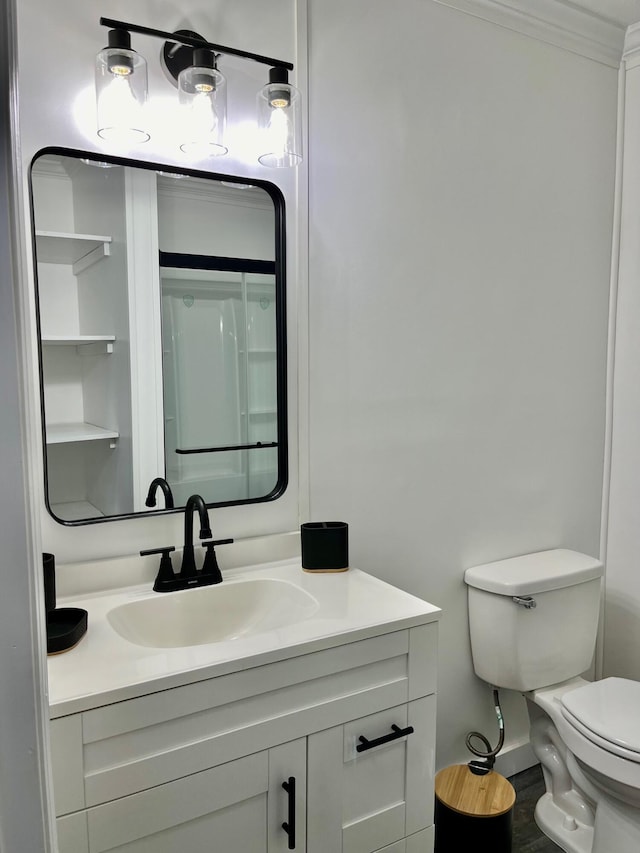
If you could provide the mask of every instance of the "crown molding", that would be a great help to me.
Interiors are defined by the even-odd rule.
[[[272,199],[266,191],[257,186],[231,183],[227,184],[219,179],[193,179],[187,176],[175,180],[159,174],[158,187],[158,195],[167,198],[179,198],[193,201],[197,200],[267,211],[273,213],[274,207]],[[43,178],[62,180],[68,182],[79,172],[86,168],[81,159],[65,158],[64,165],[60,155],[42,155],[34,163],[33,174]]]
[[[640,22],[628,27],[625,38],[623,58],[628,68],[640,64]]]
[[[192,179],[186,177],[176,180],[170,178],[160,179],[158,183],[158,195],[167,198],[179,198],[191,200],[203,200],[209,202],[246,207],[273,212],[274,208],[273,201],[267,192],[260,187],[248,185],[240,185],[237,189],[230,185],[225,185],[218,179]]]
[[[32,174],[35,176],[67,180],[69,180],[69,175],[62,165],[59,157],[55,155],[40,155],[34,162],[32,168]]]
[[[617,23],[578,7],[567,0],[538,0],[534,3],[529,0],[433,0],[438,4],[450,7],[489,22],[617,69],[620,65],[625,39],[625,29]]]

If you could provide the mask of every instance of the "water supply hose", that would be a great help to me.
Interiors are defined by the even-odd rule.
[[[473,760],[468,763],[474,773],[485,773],[492,769],[495,762],[495,758],[504,745],[505,733],[504,720],[499,700],[499,692],[497,688],[493,688],[493,695],[495,710],[499,728],[499,739],[495,748],[492,748],[490,743],[486,737],[481,733],[473,731],[468,733],[465,740],[466,745],[469,750],[481,760],[479,761]],[[481,740],[486,750],[479,749],[473,745],[473,739]]]

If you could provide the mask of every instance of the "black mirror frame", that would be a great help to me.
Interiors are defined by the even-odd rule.
[[[33,156],[29,168],[29,211],[31,219],[31,228],[36,324],[38,343],[39,386],[44,473],[44,495],[47,511],[56,522],[66,527],[71,527],[136,518],[146,518],[184,512],[184,507],[159,509],[82,519],[72,521],[61,519],[52,511],[49,498],[47,449],[43,373],[43,355],[37,258],[33,179],[33,169],[39,157],[53,155],[109,163],[115,166],[132,167],[157,172],[173,173],[199,179],[224,181],[229,183],[248,184],[263,189],[270,197],[274,206],[275,232],[275,258],[276,332],[277,349],[276,360],[277,440],[278,476],[274,488],[266,496],[232,501],[206,503],[208,508],[213,508],[271,502],[282,496],[288,486],[288,429],[286,287],[286,213],[284,196],[275,184],[261,179],[241,177],[110,155],[52,146],[41,149]]]

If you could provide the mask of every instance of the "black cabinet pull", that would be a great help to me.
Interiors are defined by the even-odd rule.
[[[403,729],[392,723],[391,727],[392,731],[388,734],[372,740],[368,740],[365,736],[361,736],[357,739],[361,742],[356,746],[356,752],[362,752],[404,737],[414,732],[414,729],[411,725]]]
[[[296,816],[295,812],[296,806],[295,800],[296,798],[295,777],[289,777],[287,781],[282,783],[282,788],[288,793],[288,817],[287,821],[282,823],[282,827],[288,836],[288,849],[291,850],[295,849],[296,843]]]

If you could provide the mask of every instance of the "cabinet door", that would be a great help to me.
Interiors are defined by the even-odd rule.
[[[308,744],[308,796],[307,853],[373,853],[429,827],[433,821],[433,784],[435,717],[435,696],[430,696],[310,736]],[[393,725],[402,731],[412,726],[413,733],[398,737]],[[357,752],[361,736],[366,739],[365,750]]]
[[[90,853],[113,851],[120,853],[240,853],[284,853],[289,849],[304,850],[304,796],[296,797],[295,826],[300,842],[295,848],[289,848],[289,835],[282,827],[282,822],[290,825],[288,809],[289,795],[281,786],[292,777],[298,784],[294,787],[304,790],[305,770],[305,741],[301,740],[258,753],[88,810],[87,815]]]
[[[87,821],[87,815],[85,810],[61,817],[56,819],[57,837],[58,848],[59,853],[89,853],[89,847]]]
[[[273,748],[268,751],[269,766],[268,815],[268,853],[284,853],[288,850],[306,851],[306,737],[296,740]],[[282,824],[287,824],[286,830]],[[251,853],[248,848],[245,853]]]
[[[434,828],[430,827],[415,834],[378,850],[376,853],[433,853],[434,847]]]
[[[406,853],[406,841],[407,840],[403,839],[399,841],[380,849],[375,853]]]

